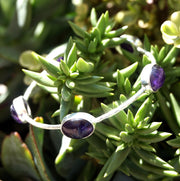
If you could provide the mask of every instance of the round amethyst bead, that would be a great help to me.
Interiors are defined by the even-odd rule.
[[[155,64],[155,66],[154,64],[151,71],[150,80],[151,87],[153,91],[157,91],[160,87],[161,88],[164,82],[165,78],[165,76],[163,68],[158,65]]]
[[[13,119],[18,123],[22,123],[22,122],[19,118],[17,112],[16,112],[14,107],[13,104],[10,106],[10,112]]]
[[[94,129],[93,125],[88,121],[84,119],[80,118],[74,118],[70,119],[66,121],[62,124],[62,130],[63,134],[67,136],[68,137],[75,139],[80,139],[85,138],[89,136],[93,133]]]

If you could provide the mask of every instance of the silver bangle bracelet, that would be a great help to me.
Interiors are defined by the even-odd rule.
[[[56,125],[40,123],[35,121],[31,116],[31,111],[29,106],[27,102],[32,91],[36,85],[36,82],[33,81],[26,91],[23,96],[20,96],[14,99],[10,109],[13,117],[16,121],[25,123],[27,122],[32,125],[39,128],[51,130],[60,130],[66,136],[73,139],[81,139],[86,138],[93,134],[95,128],[95,124],[98,123],[115,115],[126,108],[131,104],[137,100],[145,91],[151,92],[155,92],[161,88],[163,84],[165,79],[164,70],[158,65],[156,63],[154,56],[149,52],[137,46],[137,50],[142,53],[147,55],[152,62],[144,67],[140,75],[141,77],[141,87],[139,91],[137,91],[134,95],[117,107],[113,109],[108,112],[103,114],[98,117],[94,117],[94,116],[88,113],[82,112],[78,112],[70,114],[64,117],[61,123]]]

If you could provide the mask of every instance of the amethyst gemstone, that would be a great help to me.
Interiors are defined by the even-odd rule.
[[[68,137],[75,139],[80,139],[90,136],[94,130],[94,128],[92,124],[88,121],[84,119],[79,118],[76,118],[68,120],[64,123],[63,122],[62,128],[62,132]]]
[[[13,105],[11,105],[10,108],[11,115],[14,120],[18,123],[22,123],[17,114]]]
[[[125,43],[121,43],[120,46],[121,48],[131,53],[135,52],[134,51],[133,48],[130,44],[130,43],[123,42]]]
[[[163,68],[158,65],[154,65],[152,68],[151,74],[150,77],[150,81],[151,87],[153,91],[157,91],[160,87],[161,88],[164,82],[165,78],[165,76]]]
[[[59,57],[57,60],[57,62],[60,62],[65,59],[63,57]]]

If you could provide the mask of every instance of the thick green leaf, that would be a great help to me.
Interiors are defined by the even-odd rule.
[[[64,85],[62,89],[61,88],[61,93],[63,100],[67,102],[71,100],[72,96],[71,94],[71,90],[66,86]]]
[[[158,56],[159,52],[158,54],[159,51],[157,45],[153,45],[155,46],[151,45],[151,51],[150,51],[153,56],[155,59],[156,60],[158,60]]]
[[[177,137],[177,138],[167,141],[168,144],[174,147],[175,147],[179,148],[180,146],[180,137]]]
[[[80,38],[84,38],[85,32],[84,30],[79,27],[79,26],[74,23],[70,21],[69,22],[69,23],[71,27],[77,36],[82,37]]]
[[[59,62],[57,62],[54,60],[49,61],[45,58],[39,55],[34,52],[31,53],[34,58],[35,59],[40,62],[45,70],[51,75],[55,77],[58,77],[59,76],[61,72],[59,68],[58,68],[59,66]]]
[[[109,17],[109,12],[107,10],[104,15],[105,21],[105,26],[108,26],[110,22]]]
[[[97,16],[95,8],[92,8],[90,16],[90,20],[93,27],[94,26],[95,27],[97,23]]]
[[[107,148],[105,142],[106,141],[100,138],[102,137],[99,137],[96,133],[91,136],[87,138],[86,139],[87,142],[92,146],[93,146],[94,150],[96,150],[96,152],[99,151],[101,151]]]
[[[120,134],[120,136],[123,142],[127,143],[131,143],[134,139],[134,136],[129,134],[129,133],[125,131],[121,131]]]
[[[146,181],[144,180],[148,180],[148,177],[150,173],[144,170],[142,172],[142,169],[141,169],[134,164],[131,160],[127,160],[125,163],[127,164],[121,166],[126,167],[127,167],[128,171],[128,173],[134,177],[139,180]]]
[[[136,165],[137,166],[143,170],[145,170],[149,172],[151,172],[158,175],[163,175],[169,177],[173,177],[178,176],[178,172],[177,172],[174,170],[168,170],[161,168],[151,165],[144,161],[140,158],[137,158],[137,155],[133,156],[131,156],[131,159]]]
[[[90,42],[88,48],[88,52],[93,53],[97,52],[96,51],[98,40],[99,39],[95,38],[91,41]]]
[[[94,64],[92,62],[88,62],[83,59],[84,58],[79,58],[76,65],[77,69],[81,72],[83,72],[87,73],[92,72],[94,68]]]
[[[28,145],[29,146],[35,160],[36,160],[35,164],[40,176],[43,181],[54,181],[54,179],[51,174],[49,169],[48,168],[44,159],[43,150],[43,144],[44,134],[44,130],[30,126],[30,132],[28,137],[27,137],[26,141]]]
[[[110,38],[116,37],[121,35],[128,27],[129,26],[123,26],[123,27],[116,30],[115,30],[105,33],[105,37]]]
[[[74,79],[79,76],[79,72],[75,72],[71,73],[70,71],[70,76],[73,80]]]
[[[177,48],[173,46],[166,56],[165,57],[162,62],[163,67],[164,66],[168,66],[169,62],[175,57],[176,57],[179,51],[178,48]]]
[[[125,93],[124,86],[124,78],[125,80],[124,75],[119,71],[121,70],[117,70],[117,84],[119,91],[121,94]]]
[[[131,125],[133,126],[131,127],[136,127],[136,122],[134,121],[134,117],[132,111],[131,113],[130,109],[128,109],[127,118],[128,123]]]
[[[111,118],[107,118],[109,119],[111,124],[116,128],[119,130],[123,129],[122,128],[121,122],[119,121],[114,117],[109,117]],[[108,112],[113,109],[110,108],[110,107],[102,103],[101,102],[101,106],[104,112]]]
[[[87,47],[85,44],[85,42],[81,40],[78,39],[74,42],[76,42],[77,49],[81,52],[86,53],[88,52]],[[82,54],[81,55],[82,57]]]
[[[147,143],[151,144],[149,143],[154,143],[162,141],[166,139],[170,136],[171,136],[171,133],[164,132],[160,132],[156,133],[157,132],[145,135],[138,136],[138,140],[143,142]]]
[[[135,147],[140,148],[141,148],[146,151],[151,152],[156,152],[155,148],[152,148],[154,147],[149,144],[144,142],[136,142],[134,143]]]
[[[146,34],[144,37],[144,49],[148,51],[150,51],[150,49],[151,45],[149,40]]]
[[[100,76],[89,76],[86,78],[76,78],[75,82],[79,83],[77,84],[87,85],[92,84],[98,82],[104,78]]]
[[[110,39],[108,38],[102,40],[101,43],[103,47],[104,48],[109,47],[113,47],[117,46],[125,41],[125,39],[120,37],[117,37],[113,38]]]
[[[98,30],[95,26],[95,29],[94,27],[91,33],[92,37],[93,37],[95,42],[98,44],[101,42],[101,34],[99,30],[99,28]]]
[[[22,71],[27,75],[37,82],[38,83],[44,85],[44,86],[55,87],[54,82],[50,79],[47,77],[45,73],[39,73],[23,69]]]
[[[112,139],[119,141],[120,139],[121,138],[117,135],[119,135],[119,131],[116,129],[112,127],[108,126],[104,124],[96,124],[96,131],[100,132],[100,133],[109,138]]]
[[[61,122],[63,118],[68,114],[69,110],[71,107],[71,102],[73,99],[69,100],[71,101],[65,101],[62,97],[61,99],[60,104],[60,120]]]
[[[53,113],[51,117],[55,117],[60,115],[60,109],[57,110]]]
[[[161,63],[164,58],[166,54],[166,48],[163,46],[159,52],[158,57],[157,61],[158,59],[158,63]]]
[[[58,89],[55,87],[48,87],[41,84],[37,83],[38,86],[44,90],[48,92],[53,94],[57,94],[58,93]]]
[[[179,126],[180,128],[180,107],[176,99],[172,93],[171,92],[170,96],[172,108],[176,119],[177,123]]]
[[[106,27],[104,14],[102,14],[100,18],[99,18],[97,23],[96,26],[97,28],[100,32],[101,33],[101,37],[103,37],[105,30]]]
[[[9,136],[6,137],[2,145],[2,151],[1,156],[3,165],[12,176],[17,179],[20,179],[24,177],[28,177],[34,180],[38,180],[40,179],[35,167],[34,160],[31,153],[28,148],[26,144],[22,142],[22,141],[18,133],[16,131]]]
[[[66,76],[69,76],[70,75],[70,71],[68,65],[63,61],[60,62],[60,67],[63,72]]]
[[[175,168],[176,171],[180,172],[180,167],[179,160],[179,156],[178,156],[176,157],[175,157],[171,160],[169,161],[171,165]]]
[[[75,87],[76,90],[85,92],[86,93],[93,93],[95,94],[98,93],[96,94],[108,92],[113,90],[113,89],[103,85],[95,84],[90,84],[87,86],[82,85],[78,84],[76,84]]]
[[[104,175],[111,161],[111,159],[113,155],[111,155],[104,165],[100,172],[99,173],[96,179],[96,181],[109,181],[112,176],[112,175],[113,174],[109,175],[109,177],[104,177]]]
[[[133,133],[134,133],[135,130],[134,129],[129,123],[126,123],[125,126],[125,131],[130,134]]]
[[[110,176],[109,175],[117,170],[127,157],[128,156],[131,149],[128,147],[124,148],[124,145],[119,145],[121,146],[118,146],[113,154],[112,153],[111,159],[107,168],[104,174],[104,177]]]
[[[147,117],[148,113],[149,113],[150,109],[152,106],[152,100],[149,96],[143,103],[139,109],[138,110],[135,116],[135,122],[139,123],[141,121],[146,117]]]
[[[128,78],[126,78],[124,82],[124,87],[126,95],[129,95],[131,91],[131,84]]]
[[[109,150],[114,151],[115,150],[115,146],[114,145],[111,141],[111,140],[107,138],[106,141],[106,145]]]
[[[28,70],[32,70],[36,71],[40,69],[41,67],[41,65],[39,61],[37,61],[37,56],[36,58],[33,54],[33,51],[28,50],[26,51],[25,51],[21,54],[19,59],[20,65],[24,67],[30,69]]]
[[[92,93],[80,90],[74,90],[73,88],[72,93],[73,93],[77,95],[81,95],[86,97],[90,97],[99,98],[104,97],[113,96],[114,94],[110,92],[106,92]]]
[[[148,163],[155,166],[162,168],[169,169],[173,169],[173,167],[169,164],[156,155],[152,153],[141,149],[142,150],[138,149],[134,149],[135,151],[139,156],[141,158],[147,162]]]
[[[136,71],[138,64],[138,62],[136,62],[123,69],[119,70],[121,74],[125,77],[129,77]],[[118,71],[114,73],[113,76],[115,78],[117,78],[118,72]]]
[[[162,123],[163,122],[153,122],[149,124],[148,125],[143,127],[144,128],[136,129],[136,131],[137,133],[143,135],[151,133],[159,128]]]
[[[72,47],[74,42],[71,36],[68,41],[66,49],[64,55],[64,60],[67,64],[67,58],[70,51]]]
[[[72,48],[71,48],[67,57],[67,64],[69,68],[72,66],[77,59],[77,56],[76,45],[77,44],[73,43]]]
[[[122,125],[126,125],[124,124],[128,123],[128,117],[124,110],[121,111],[115,115],[115,118],[119,121],[120,121]],[[114,102],[114,107],[118,107],[119,105],[119,103]]]
[[[172,114],[168,106],[167,107],[167,103],[165,97],[164,98],[160,92],[157,92],[156,96],[157,95],[161,110],[162,110],[163,114],[166,119],[167,122],[169,126],[175,134],[179,133],[180,132],[180,128],[179,128],[177,123],[173,116],[172,115]]]

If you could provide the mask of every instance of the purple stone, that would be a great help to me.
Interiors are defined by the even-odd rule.
[[[11,115],[14,120],[18,123],[22,123],[17,114],[13,105],[11,105],[10,108]]]
[[[131,53],[135,52],[134,51],[132,46],[128,43],[123,43],[119,45],[121,46],[120,47],[125,50]]]
[[[152,87],[153,91],[157,91],[160,87],[161,88],[164,82],[165,78],[165,76],[163,68],[158,65],[154,65],[152,68],[151,75],[150,74],[150,79],[151,89]]]
[[[61,60],[65,59],[62,57],[60,57],[56,60],[59,62],[61,62]]]
[[[90,136],[94,130],[94,128],[92,124],[88,121],[84,119],[79,118],[76,118],[68,120],[64,123],[63,122],[62,128],[62,132],[68,137],[75,139],[80,139]]]

